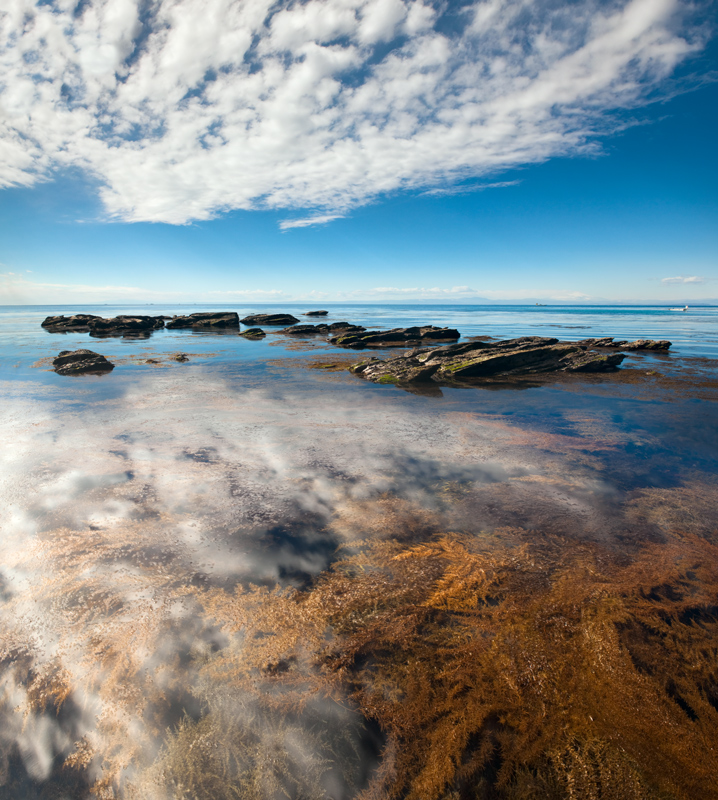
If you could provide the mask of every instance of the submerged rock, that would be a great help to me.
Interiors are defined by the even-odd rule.
[[[266,336],[265,332],[261,328],[257,327],[252,327],[243,331],[238,335],[251,339],[258,339]]]
[[[355,349],[362,349],[366,347],[380,347],[403,346],[414,343],[456,340],[460,338],[459,330],[432,326],[418,326],[406,328],[399,328],[383,331],[342,332],[330,339],[331,343],[343,347]]]
[[[165,327],[169,329],[229,328],[234,327],[239,328],[239,318],[237,312],[199,312],[188,315],[175,317],[166,323]]]
[[[78,314],[67,317],[62,315],[58,316],[49,316],[40,324],[50,332],[64,332],[66,331],[85,332],[89,330],[88,323],[93,320],[100,319],[98,316],[87,314]]]
[[[102,355],[86,349],[81,349],[74,351],[61,351],[53,361],[54,370],[59,374],[64,375],[89,374],[99,374],[109,372],[114,368],[114,364],[109,361]]]
[[[292,325],[299,322],[297,318],[289,314],[254,314],[241,319],[242,324],[252,326],[256,325],[279,326],[283,326]]]
[[[113,318],[102,318],[98,317],[89,321],[88,326],[91,337],[121,335],[135,333],[147,333],[164,327],[164,319],[160,316],[134,315],[120,315]]]
[[[306,312],[305,311],[304,316],[315,316],[313,317],[322,316],[327,316],[329,311],[325,310],[316,310],[314,311]]]
[[[605,354],[589,351],[585,346],[544,337],[522,337],[517,339],[495,342],[475,341],[430,349],[415,349],[404,355],[386,360],[374,358],[352,365],[350,371],[376,383],[411,383],[429,381],[443,383],[497,376],[510,376],[554,372],[601,372],[614,370],[626,357],[621,353]]]

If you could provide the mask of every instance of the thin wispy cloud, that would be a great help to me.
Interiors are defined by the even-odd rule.
[[[660,280],[664,284],[702,284],[706,282],[706,278],[699,276],[678,276],[674,277],[670,277]]]
[[[324,215],[318,215],[304,218],[283,220],[279,224],[280,229],[284,231],[296,228],[301,228],[324,224],[343,217],[345,215],[339,214],[326,214]]]
[[[180,224],[209,218],[229,209],[273,208],[313,209],[316,217],[336,215],[395,189],[445,187],[510,167],[586,150],[594,133],[612,129],[608,112],[641,104],[668,80],[678,64],[702,45],[685,23],[686,6],[679,0],[581,0],[567,5],[541,0],[483,0],[463,7],[459,15],[449,6],[414,0],[311,0],[297,5],[286,0],[156,0],[90,0],[80,5],[59,0],[37,5],[29,0],[7,0],[0,23],[0,186],[31,185],[64,168],[82,168],[98,182],[107,217],[129,221],[157,221]]]
[[[455,186],[440,188],[433,188],[422,193],[425,196],[446,196],[461,195],[489,189],[510,187],[519,185],[521,180],[512,180],[510,181],[505,181],[481,184],[462,184]]]

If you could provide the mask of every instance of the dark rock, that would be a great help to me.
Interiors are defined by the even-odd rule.
[[[99,374],[109,372],[114,368],[114,364],[109,361],[102,355],[86,349],[80,349],[75,351],[61,351],[53,361],[55,372],[62,375],[93,374]]]
[[[328,315],[328,311],[324,310],[314,310],[316,311],[305,312],[304,316],[315,316],[313,317],[322,316],[326,316]]]
[[[178,353],[173,356],[173,360],[174,360],[178,362],[185,362],[189,361],[189,360],[188,356],[184,353]]]
[[[137,333],[147,333],[164,327],[164,320],[158,316],[134,315],[120,315],[113,318],[96,318],[89,321],[88,326],[91,336],[96,337],[122,335]]]
[[[431,380],[441,384],[488,377],[522,375],[553,372],[601,372],[614,370],[626,357],[619,353],[605,354],[592,352],[577,344],[544,337],[523,337],[517,339],[495,342],[476,341],[428,349],[415,349],[401,356],[386,360],[373,358],[353,365],[350,371],[376,383],[419,383]]]
[[[328,326],[328,330],[331,332],[337,332],[341,331],[352,332],[358,332],[367,330],[365,327],[348,323],[348,322],[341,321],[339,322],[333,323]]]
[[[237,312],[201,312],[183,316],[178,316],[167,322],[165,327],[169,329],[187,329],[226,328],[239,327],[239,318]]]
[[[579,341],[577,344],[591,348],[605,348],[616,349],[626,351],[638,351],[642,350],[657,351],[666,351],[671,347],[672,343],[667,340],[652,340],[642,339],[631,342],[624,340],[616,340],[612,337],[605,337],[603,338],[592,338]]]
[[[242,324],[253,326],[255,325],[278,326],[285,326],[292,325],[300,322],[297,318],[289,314],[257,314],[247,316],[241,320]]]
[[[92,320],[100,319],[97,315],[81,314],[77,314],[69,317],[62,316],[49,316],[40,324],[50,332],[76,331],[85,332],[89,330],[88,323]]]
[[[265,332],[261,328],[257,327],[252,327],[243,331],[238,335],[251,339],[258,339],[266,336]]]
[[[335,336],[330,339],[331,343],[343,347],[355,349],[362,349],[366,347],[380,347],[403,346],[412,343],[453,340],[460,338],[459,330],[447,328],[440,328],[433,326],[420,326],[422,327],[399,328],[386,331],[365,331],[357,333],[341,331]]]
[[[298,335],[308,335],[325,334],[329,332],[329,327],[326,325],[319,325],[301,324],[288,327],[277,332],[281,334]]]

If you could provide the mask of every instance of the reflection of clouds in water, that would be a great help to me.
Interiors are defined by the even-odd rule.
[[[0,428],[3,440],[14,444],[3,451],[4,480],[0,496],[6,515],[0,553],[6,600],[2,608],[5,709],[28,709],[28,722],[22,727],[15,712],[5,712],[4,743],[16,742],[28,772],[38,780],[49,776],[55,754],[67,755],[80,735],[90,744],[86,762],[94,779],[101,779],[101,753],[118,748],[114,777],[128,776],[159,754],[164,730],[181,722],[185,711],[198,719],[210,700],[197,701],[196,664],[227,645],[222,635],[197,606],[197,594],[208,584],[230,589],[238,582],[299,584],[324,569],[344,542],[367,537],[398,535],[402,525],[415,537],[449,523],[475,530],[509,522],[519,500],[527,526],[537,519],[585,520],[602,488],[587,469],[558,455],[527,446],[528,434],[473,414],[415,414],[390,395],[358,407],[353,393],[273,394],[254,388],[239,393],[218,382],[155,373],[121,399],[61,408],[56,415],[42,399],[9,401]],[[26,695],[41,678],[49,686],[72,686],[70,695],[48,695],[46,707]],[[70,724],[54,714],[62,702],[86,709]],[[249,700],[248,727],[272,714]],[[400,512],[401,501],[425,510],[431,519]],[[292,742],[301,742],[301,730],[319,723],[307,711]],[[312,761],[300,748],[294,761]],[[315,751],[331,761],[324,743]],[[348,796],[349,789],[338,787],[333,796]]]

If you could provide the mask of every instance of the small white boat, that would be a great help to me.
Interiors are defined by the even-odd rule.
[[[683,311],[681,312],[687,311],[689,307],[687,305],[683,307],[681,307],[669,308],[670,311]]]

